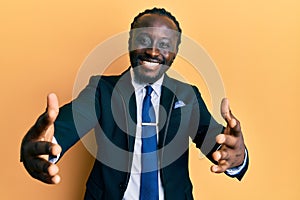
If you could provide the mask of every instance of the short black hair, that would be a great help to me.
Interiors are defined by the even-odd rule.
[[[131,24],[131,29],[134,29],[136,25],[138,19],[144,15],[147,14],[155,14],[168,17],[170,19],[174,22],[178,30],[178,32],[182,33],[182,31],[180,27],[180,25],[175,16],[174,16],[169,12],[167,11],[163,8],[157,8],[155,7],[151,9],[146,9],[145,11],[140,13],[136,16]]]
[[[174,16],[169,12],[163,8],[159,8],[155,7],[151,9],[146,9],[146,10],[140,13],[136,16],[131,24],[131,30],[134,29],[136,26],[136,22],[137,24],[138,19],[144,15],[149,14],[155,14],[168,17],[170,19],[174,22],[178,30],[177,30],[180,34],[179,33],[179,38],[177,44],[177,48],[181,41],[181,35],[182,31],[180,27],[180,25],[175,16]],[[131,31],[130,32],[130,40],[131,38]]]

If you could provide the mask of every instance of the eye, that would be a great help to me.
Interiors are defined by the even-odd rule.
[[[138,38],[137,36],[136,45],[144,47],[148,47],[150,46],[152,42],[149,36],[145,35],[140,35]]]
[[[161,39],[163,40],[160,40],[158,44],[158,48],[164,50],[172,50],[172,45],[170,41],[171,40],[165,39]]]
[[[169,43],[161,42],[159,44],[159,48],[162,49],[169,49],[170,48],[170,44]]]

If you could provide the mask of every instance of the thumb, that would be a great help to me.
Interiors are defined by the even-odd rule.
[[[227,98],[223,98],[221,104],[221,113],[222,117],[223,117],[230,127],[230,128],[234,128],[237,124],[237,122],[233,115],[232,115],[229,104],[229,100]]]
[[[44,140],[51,142],[53,138],[54,134],[54,128],[53,124],[58,115],[59,111],[58,100],[57,96],[53,93],[49,93],[47,97],[47,105],[46,116],[45,114],[43,118],[46,122],[45,123],[46,125],[44,130],[45,130],[43,138],[44,138]]]
[[[49,95],[48,93],[47,100],[47,108],[48,118],[49,122],[53,123],[58,115],[59,111],[59,106],[58,99],[56,95],[57,94],[51,93]]]

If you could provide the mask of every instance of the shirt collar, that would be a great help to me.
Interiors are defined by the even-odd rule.
[[[133,68],[131,67],[130,69],[131,81],[135,91],[136,92],[140,91],[148,85],[149,84],[144,84],[138,83],[135,81],[134,76]],[[164,73],[161,78],[160,78],[155,82],[152,84],[151,85],[151,86],[156,94],[159,96],[160,96],[161,92],[161,86],[163,82],[164,78]]]

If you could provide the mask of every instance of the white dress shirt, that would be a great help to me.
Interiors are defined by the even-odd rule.
[[[140,190],[141,168],[141,148],[142,142],[141,138],[142,108],[143,100],[146,94],[146,90],[145,88],[146,84],[140,84],[134,81],[132,68],[131,70],[132,84],[134,88],[135,92],[136,101],[137,109],[137,121],[136,136],[134,146],[133,159],[132,163],[131,172],[127,188],[124,195],[123,200],[139,200]],[[153,91],[151,94],[151,101],[153,105],[155,112],[157,122],[158,118],[161,92],[161,87],[163,80],[164,74],[160,79],[151,85]],[[158,169],[158,182],[159,196],[159,200],[164,200],[164,193],[160,177],[160,172]],[[157,136],[158,139],[158,133]]]

